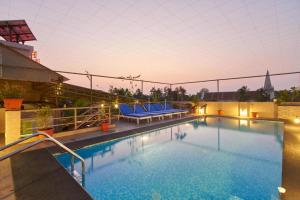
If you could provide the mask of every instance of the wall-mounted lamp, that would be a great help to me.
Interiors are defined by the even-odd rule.
[[[286,191],[286,189],[282,187],[278,187],[278,190],[280,194],[284,194]]]
[[[205,108],[203,106],[202,108],[200,107],[199,106],[198,111],[199,115],[205,115]]]
[[[300,124],[300,119],[297,115],[294,120],[295,125],[296,124]]]
[[[118,107],[119,107],[117,103],[116,105],[115,103],[114,108],[118,109]]]
[[[240,116],[243,117],[247,117],[248,116],[248,112],[247,109],[240,109]]]

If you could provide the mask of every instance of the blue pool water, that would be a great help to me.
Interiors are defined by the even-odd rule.
[[[138,199],[152,199],[156,200],[163,199],[177,199],[181,200],[188,199],[247,199],[251,200],[258,199],[279,199],[277,187],[281,185],[282,155],[283,124],[278,122],[237,120],[233,119],[226,119],[208,118],[204,120],[197,120],[154,131],[77,150],[78,154],[86,160],[86,171],[85,188],[93,198],[102,200],[125,199],[133,200]],[[70,158],[68,154],[61,154],[56,157],[65,168],[70,168]],[[75,169],[80,172],[80,163],[76,162]]]

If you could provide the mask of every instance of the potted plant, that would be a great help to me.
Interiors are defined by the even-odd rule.
[[[54,129],[52,127],[52,115],[50,107],[46,106],[41,108],[37,111],[37,122],[38,132],[46,133],[47,134],[51,136],[53,135],[54,131]]]
[[[108,118],[109,116],[105,113],[105,109],[104,104],[101,104],[100,107],[100,120],[101,118],[100,129],[103,131],[108,131],[109,129],[109,123]]]
[[[16,87],[13,87],[7,84],[6,84],[2,90],[1,88],[0,95],[0,99],[2,99],[4,103],[4,108],[7,110],[20,110],[22,105],[23,99],[21,98],[23,93],[22,90]]]
[[[101,126],[101,130],[104,131],[108,131],[109,129],[109,123],[107,119],[106,119],[102,121]]]

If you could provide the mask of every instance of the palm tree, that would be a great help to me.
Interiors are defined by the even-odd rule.
[[[150,95],[153,100],[156,101],[162,100],[161,99],[163,95],[161,94],[163,94],[161,89],[160,88],[156,89],[154,86],[150,91]]]
[[[179,94],[182,102],[184,100],[186,93],[186,89],[184,89],[184,88],[180,86],[178,90],[179,90]]]

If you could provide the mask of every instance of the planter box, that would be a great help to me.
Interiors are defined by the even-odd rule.
[[[4,98],[3,100],[5,109],[8,110],[20,110],[22,105],[23,99],[13,98]]]

